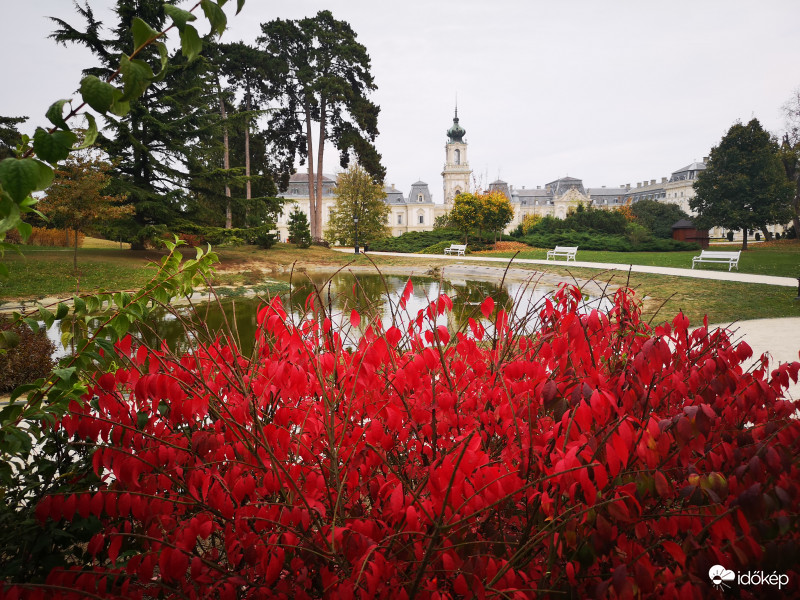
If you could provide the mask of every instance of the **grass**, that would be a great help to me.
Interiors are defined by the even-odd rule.
[[[791,277],[800,277],[800,243],[796,240],[787,240],[760,244],[752,243],[747,251],[742,253],[739,263],[739,272],[757,274]],[[699,251],[683,252],[607,252],[578,250],[577,261],[685,268],[691,268],[693,257],[698,255]],[[520,253],[517,258],[546,260],[546,249],[532,249]],[[713,245],[710,250],[733,251],[740,250],[741,244]],[[728,271],[727,265],[704,263],[697,268]],[[512,257],[514,252],[492,252],[484,255],[499,257]]]
[[[599,271],[595,269],[568,267],[547,267],[544,271],[562,275],[565,281],[594,278],[600,281],[632,288],[643,302],[643,313],[646,319],[656,323],[672,319],[681,310],[697,326],[707,314],[710,323],[716,323],[765,318],[800,317],[800,301],[795,300],[797,289],[779,286],[666,276],[653,274]],[[516,267],[533,270],[543,270],[539,265],[520,265]]]
[[[707,314],[711,323],[774,317],[800,317],[800,302],[794,300],[797,291],[793,288],[633,273],[601,272],[595,269],[571,267],[561,263],[546,266],[544,270],[560,275],[568,282],[573,277],[584,279],[596,278],[617,285],[629,284],[644,300],[644,310],[647,317],[659,321],[671,319],[680,309],[696,324]],[[154,265],[164,252],[135,252],[110,249],[79,249],[79,279],[72,275],[72,254],[57,249],[25,248],[26,256],[6,255],[4,259],[11,273],[10,280],[0,282],[0,301],[15,299],[35,299],[51,296],[71,296],[79,283],[82,293],[103,289],[135,289],[145,283],[155,272]],[[362,255],[346,254],[320,247],[300,249],[288,244],[278,244],[268,251],[251,246],[218,249],[220,263],[213,284],[229,288],[226,293],[239,295],[237,288],[268,285],[272,276],[287,273],[293,267],[297,271],[315,268],[335,269],[349,264],[371,266],[370,260]],[[791,276],[791,268],[797,268],[800,261],[800,244],[758,245],[742,256],[742,271]],[[685,267],[680,260],[691,262],[692,253],[608,253],[579,251],[579,259],[630,264],[640,256],[642,261],[634,263]],[[394,257],[370,255],[378,266],[423,266],[434,267],[449,263],[444,260],[421,259],[413,255]],[[543,271],[542,265],[516,264],[517,268]],[[525,253],[532,258],[544,258],[544,250]]]

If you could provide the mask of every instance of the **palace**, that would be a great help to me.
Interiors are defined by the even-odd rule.
[[[570,177],[559,178],[543,186],[517,187],[499,179],[489,184],[488,191],[498,190],[508,197],[514,210],[514,217],[506,231],[516,228],[527,215],[550,216],[563,219],[572,210],[581,204],[607,210],[616,209],[645,199],[676,204],[689,214],[694,214],[688,203],[695,194],[693,184],[699,173],[706,168],[707,157],[672,172],[670,178],[662,177],[659,183],[655,179],[613,187],[586,188],[581,179]],[[385,201],[390,207],[387,226],[395,237],[407,232],[432,230],[435,218],[450,211],[457,194],[471,191],[472,172],[468,159],[468,145],[465,139],[466,131],[460,124],[456,107],[452,126],[446,131],[445,162],[442,172],[443,203],[435,203],[427,182],[419,181],[412,184],[407,196],[392,183],[385,187]],[[278,219],[277,228],[281,240],[288,238],[288,216],[295,204],[308,216],[308,173],[297,173],[291,176],[284,210]],[[323,175],[322,212],[323,228],[327,226],[335,200],[335,176]],[[721,235],[721,229],[711,235]]]

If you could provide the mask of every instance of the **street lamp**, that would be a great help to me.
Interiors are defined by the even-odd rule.
[[[358,223],[358,217],[354,217],[353,222],[354,220],[355,230],[355,244],[354,253],[357,254],[359,253],[358,236],[358,231],[357,227]]]

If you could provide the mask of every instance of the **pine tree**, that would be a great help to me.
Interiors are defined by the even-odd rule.
[[[304,212],[301,211],[298,206],[295,206],[289,217],[288,226],[290,241],[300,248],[306,248],[310,247],[312,241],[309,226],[308,220]]]

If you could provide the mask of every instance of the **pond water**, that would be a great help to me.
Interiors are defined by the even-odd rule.
[[[469,318],[481,319],[480,304],[487,297],[492,297],[497,307],[506,308],[511,324],[531,333],[537,326],[535,316],[544,299],[556,290],[550,286],[507,281],[502,287],[499,282],[455,279],[444,281],[423,277],[412,277],[413,291],[404,310],[399,307],[400,299],[408,277],[392,275],[339,273],[332,276],[328,274],[295,275],[290,291],[281,295],[284,308],[295,324],[311,314],[308,298],[312,293],[325,308],[325,316],[329,316],[347,345],[355,345],[367,324],[379,317],[385,330],[395,324],[404,331],[412,319],[443,292],[453,300],[453,311],[448,315],[438,316],[436,324],[448,326],[452,331],[466,326]],[[257,298],[237,298],[202,304],[193,308],[183,307],[170,311],[159,311],[142,327],[141,334],[152,344],[159,345],[163,340],[173,351],[182,352],[199,342],[210,338],[221,332],[230,331],[245,354],[250,353],[255,338],[257,310],[265,301]],[[69,354],[72,349],[61,346],[61,331],[71,325],[65,321],[50,328],[48,335],[56,344],[58,357]],[[605,311],[610,305],[609,298],[583,297],[587,309],[596,308]],[[362,316],[360,329],[350,327],[350,314],[355,308]],[[491,332],[491,325],[484,320],[484,326]]]

